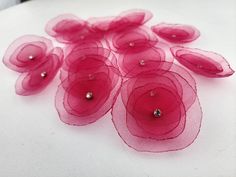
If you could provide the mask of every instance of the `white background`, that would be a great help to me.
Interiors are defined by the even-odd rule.
[[[0,177],[236,177],[236,73],[231,77],[223,79],[209,79],[193,74],[198,84],[198,93],[204,113],[201,131],[195,142],[189,147],[181,151],[157,154],[136,152],[125,145],[117,134],[112,124],[110,113],[92,125],[82,127],[75,127],[66,125],[61,122],[54,107],[54,98],[56,87],[59,82],[58,78],[43,92],[35,96],[25,97],[17,96],[14,91],[14,84],[19,74],[7,69],[4,65],[0,63]],[[236,0],[174,0],[150,0],[118,1],[101,0],[97,1],[87,0],[36,0],[4,10],[0,12],[0,57],[2,57],[7,47],[15,38],[25,34],[34,34],[45,35],[44,26],[49,19],[61,13],[73,13],[83,18],[94,16],[103,16],[114,15],[131,8],[144,8],[154,12],[154,17],[150,24],[155,24],[162,21],[189,24],[195,25],[202,33],[201,38],[190,45],[203,49],[217,52],[226,57],[231,64],[232,68],[236,69]]]
[[[20,0],[1,0],[0,3],[0,10],[11,6],[16,4],[20,2]]]

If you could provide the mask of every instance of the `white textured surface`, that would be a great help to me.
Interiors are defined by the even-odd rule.
[[[208,79],[195,75],[198,85],[198,91],[204,114],[201,132],[194,144],[182,151],[157,154],[152,154],[135,152],[124,144],[117,134],[108,115],[94,124],[83,127],[74,127],[63,124],[59,119],[54,108],[54,96],[56,88],[57,78],[43,93],[29,97],[21,97],[14,94],[14,84],[18,74],[7,69],[4,65],[0,63],[0,177],[158,177],[236,177],[236,75],[225,79]],[[35,0],[0,12],[0,57],[2,57],[5,50],[12,40],[24,34],[34,34],[45,35],[44,26],[49,19],[61,13],[73,13],[83,18],[87,18],[91,16],[102,16],[113,15],[130,8],[145,8],[155,13],[151,25],[161,21],[192,24],[199,28],[202,33],[202,38],[190,45],[200,48],[217,52],[225,56],[231,64],[232,68],[236,69],[236,21],[235,0],[195,0],[180,0],[176,1],[166,0],[137,0],[121,1],[101,0],[97,1],[87,0]]]

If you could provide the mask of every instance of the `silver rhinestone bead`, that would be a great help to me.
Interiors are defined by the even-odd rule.
[[[93,97],[93,93],[91,92],[87,92],[86,94],[86,98],[87,100],[91,100]]]
[[[177,35],[173,34],[172,37],[175,38],[176,36]]]
[[[43,78],[47,77],[47,71],[46,73],[45,71],[41,73],[40,76]]]
[[[162,113],[160,109],[155,109],[153,113],[154,117],[158,118],[161,117]]]
[[[145,66],[145,61],[144,60],[140,60],[139,63],[140,66]]]
[[[34,58],[33,54],[32,56],[31,54],[28,58],[29,60],[33,60]]]

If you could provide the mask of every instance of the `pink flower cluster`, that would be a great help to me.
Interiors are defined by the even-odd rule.
[[[185,43],[191,42],[200,37],[200,33],[195,27],[188,25],[161,23],[151,27],[146,24],[153,16],[151,12],[144,10],[130,10],[113,17],[81,19],[71,14],[61,15],[49,21],[45,29],[48,34],[60,43],[62,47],[53,47],[51,40],[39,36],[27,35],[19,38],[13,42],[7,50],[3,59],[4,64],[12,70],[22,73],[16,83],[16,93],[20,95],[32,95],[44,90],[60,70],[60,78],[61,82],[57,89],[55,100],[55,105],[61,120],[67,124],[80,126],[95,122],[111,110],[113,123],[119,135],[127,145],[138,151],[153,152],[164,152],[182,149],[190,145],[198,135],[201,126],[202,112],[197,93],[196,84],[194,79],[187,69],[204,76],[216,78],[227,77],[234,73],[225,58],[215,53],[194,48],[184,47]],[[174,59],[184,66],[179,66]]]

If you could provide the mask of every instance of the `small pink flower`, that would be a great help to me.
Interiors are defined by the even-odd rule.
[[[18,79],[17,80],[15,88],[18,95],[24,95],[22,96],[32,95],[42,91],[43,89],[47,87],[49,83],[53,80],[61,66],[63,61],[63,52],[61,48],[55,48],[45,57],[45,61],[36,67],[31,71],[26,73],[22,73]]]
[[[151,19],[153,15],[152,14],[150,11],[138,9],[135,9],[131,10],[125,11],[116,16],[117,17],[90,18],[88,21],[91,23],[92,27],[95,31],[110,32],[114,32],[126,30],[128,28],[132,27],[136,27],[140,26],[144,24]]]
[[[18,72],[22,73],[17,80],[15,88],[18,95],[23,95],[25,96],[35,94],[43,90],[51,81],[54,78],[62,64],[63,60],[63,53],[62,49],[57,47],[54,49],[51,41],[43,37],[35,36],[31,35],[27,35],[19,38],[12,43],[6,52],[3,59],[4,64],[11,69]]]
[[[202,50],[193,48],[181,47],[177,46],[171,48],[171,51],[173,55],[179,62],[192,71],[198,74],[205,75],[203,76],[210,77],[227,77],[233,74],[234,72],[231,68],[229,64],[224,57],[216,53]]]
[[[9,68],[13,70],[21,73],[30,71],[42,63],[46,60],[46,56],[53,48],[52,42],[48,39],[40,36],[30,35],[26,35],[16,39],[8,48],[3,58],[3,63]]]
[[[126,51],[124,54],[120,54],[118,60],[118,64],[121,70],[122,75],[126,77],[133,77],[145,71],[150,71],[150,70],[162,68],[163,66],[164,61],[168,61],[169,63],[173,62],[173,57],[170,57],[169,47],[170,46],[159,43],[155,46],[157,47],[151,47],[144,50],[139,51],[135,52],[134,53],[132,49]],[[170,67],[172,65],[165,65],[166,67]]]
[[[186,43],[191,42],[197,39],[200,35],[200,32],[194,27],[189,25],[173,24],[161,23],[152,27],[153,32],[155,33],[161,38],[169,42],[174,43]]]
[[[80,41],[94,39],[101,39],[103,36],[103,34],[95,31],[91,28],[89,23],[71,14],[64,14],[54,18],[47,23],[45,30],[49,35],[55,38],[60,42],[65,43],[76,43]]]
[[[116,32],[109,35],[107,35],[106,39],[111,42],[108,42],[108,47],[109,45],[110,49],[118,53],[125,53],[128,49],[130,53],[132,50],[135,54],[136,53],[140,51],[143,51],[147,49],[156,45],[158,41],[157,37],[156,36],[149,28],[142,26],[143,27],[132,28],[128,28],[122,31]]]

